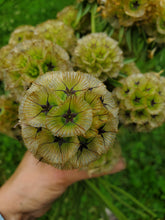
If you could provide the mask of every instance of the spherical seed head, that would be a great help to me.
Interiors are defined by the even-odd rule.
[[[15,45],[25,40],[31,40],[33,38],[34,32],[34,27],[30,25],[22,25],[24,26],[20,26],[15,29],[11,34],[9,41],[9,44]]]
[[[76,38],[74,34],[74,30],[70,27],[69,26],[64,24],[62,21],[54,20],[49,20],[36,26],[35,33],[34,32],[35,37],[39,38],[40,39],[46,39],[51,41],[57,44],[63,48],[68,52],[72,54],[73,51],[76,44]]]
[[[117,98],[119,102],[120,111],[119,116],[122,123],[126,125],[133,125],[137,131],[144,131],[146,128],[146,131],[152,130],[152,129],[161,125],[164,121],[164,115],[163,113],[165,105],[165,90],[164,88],[165,84],[164,77],[160,77],[158,73],[148,73],[144,74],[133,74],[120,81],[122,85],[122,87],[117,88],[114,90],[114,94]],[[162,117],[162,120],[159,118]]]
[[[17,135],[20,135],[20,129],[18,128],[14,129],[14,127],[18,122],[18,103],[15,102],[11,97],[1,96],[0,97],[0,132],[1,132],[11,137],[12,137],[16,138]]]
[[[22,100],[19,110],[20,123],[22,124],[22,135],[27,148],[40,160],[61,169],[72,169],[86,166],[91,162],[99,158],[102,154],[106,153],[113,144],[116,136],[118,123],[117,114],[118,116],[118,109],[110,92],[107,91],[103,83],[91,75],[78,72],[63,72],[57,71],[47,73],[36,80],[26,93]]]
[[[78,44],[74,51],[73,58],[73,64],[81,70],[89,73],[96,77],[99,77],[103,73],[110,77],[117,77],[120,69],[123,65],[123,61],[122,52],[120,48],[118,46],[117,42],[103,33],[94,33],[86,36],[78,40]]]
[[[73,26],[72,25],[75,20],[77,16],[77,11],[75,7],[73,6],[68,6],[66,7],[61,11],[57,13],[57,18],[58,20],[63,22],[65,24],[69,26]]]
[[[69,61],[69,57],[66,51],[59,46],[55,44],[50,41],[44,40],[33,40],[29,41],[25,41],[19,44],[15,47],[13,49],[9,54],[6,59],[5,69],[6,71],[5,78],[5,82],[6,90],[9,90],[16,98],[19,102],[21,100],[24,90],[28,89],[30,85],[39,75],[43,75],[46,72],[56,70],[72,70],[71,65]]]

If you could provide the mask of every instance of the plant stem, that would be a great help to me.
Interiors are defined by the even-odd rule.
[[[119,192],[124,195],[131,200],[137,205],[140,207],[149,214],[153,217],[155,218],[156,216],[156,214],[154,213],[146,207],[135,198],[131,195],[125,191],[118,187],[110,183],[108,183],[111,188]]]
[[[96,32],[95,19],[96,12],[97,8],[97,3],[96,5],[95,3],[91,9],[91,32],[94,33]]]
[[[118,200],[121,204],[122,204],[134,212],[140,215],[144,218],[146,217],[146,213],[145,215],[144,213],[140,211],[135,209],[135,208],[131,206],[126,202],[123,200],[115,193],[109,188],[107,186],[105,183],[106,182],[102,183],[101,183],[103,186],[103,183],[105,188],[110,194],[111,195],[115,198],[114,199]]]
[[[105,195],[98,190],[100,189],[96,189],[98,188],[89,180],[87,180],[85,181],[88,186],[100,197],[109,208],[115,215],[118,219],[119,220],[128,220],[127,216],[126,218],[125,215],[121,212],[120,211],[120,210],[112,204],[112,202],[105,196],[103,196]]]

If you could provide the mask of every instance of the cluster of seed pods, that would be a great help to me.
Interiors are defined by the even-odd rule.
[[[5,89],[10,94],[0,97],[0,123],[1,127],[0,131],[13,137],[20,137],[20,129],[13,130],[18,121],[18,106],[20,102],[19,117],[22,130],[22,135],[26,146],[39,160],[61,169],[87,168],[90,173],[107,172],[118,160],[121,153],[117,144],[114,145],[118,124],[118,108],[113,97],[118,101],[120,122],[127,126],[133,127],[137,131],[144,132],[149,131],[161,125],[165,120],[165,115],[164,111],[165,103],[164,77],[154,73],[141,74],[135,63],[123,64],[123,51],[118,47],[118,42],[104,33],[90,33],[89,12],[76,24],[79,13],[75,6],[68,6],[58,13],[56,19],[46,21],[36,26],[26,25],[16,28],[11,35],[9,44],[0,49],[0,81],[4,81]],[[128,27],[134,24],[143,27],[149,36],[153,36],[158,43],[165,43],[165,1],[143,0],[78,0],[77,2],[85,7],[93,7],[97,2],[98,10],[101,10],[102,18],[107,19],[114,28],[119,31],[121,26]],[[119,80],[120,87],[114,89],[113,95],[107,90],[102,82],[108,79]],[[79,40],[76,39],[75,31],[80,33]],[[116,31],[112,36],[115,38]]]
[[[22,127],[22,135],[27,148],[33,153],[35,157],[56,167],[62,169],[70,169],[86,167],[90,163],[95,160],[100,158],[101,155],[104,154],[113,146],[118,128],[118,118],[117,120],[118,109],[113,98],[111,93],[107,90],[103,83],[90,75],[77,72],[61,72],[57,71],[47,73],[37,79],[26,93],[19,108],[19,116]]]
[[[160,126],[165,120],[165,115],[164,111],[165,105],[165,78],[160,76],[158,73],[151,72],[151,73],[142,74],[138,73],[137,74],[133,74],[119,81],[123,86],[114,89],[113,93],[116,97],[118,101],[120,110],[119,116],[120,120],[123,124],[133,126],[137,131],[141,131],[146,132],[152,130],[152,129]]]
[[[102,2],[102,16],[107,19],[108,19],[111,25],[115,28],[120,28],[120,26],[128,27],[133,25],[136,24],[141,27],[151,36],[155,37],[155,41],[159,43],[164,43],[165,41],[165,28],[164,24],[165,20],[165,2],[162,0],[154,1],[156,0],[122,0],[124,1],[118,0],[108,0],[104,1],[100,1]]]

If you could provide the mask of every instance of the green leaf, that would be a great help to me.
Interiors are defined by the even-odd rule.
[[[130,53],[132,50],[132,40],[131,33],[132,35],[131,28],[127,30],[126,35],[126,40],[128,47]]]
[[[123,85],[121,83],[114,79],[110,78],[108,78],[108,81],[112,86],[117,87],[121,87]]]
[[[86,8],[83,10],[82,17],[86,15],[91,9],[91,4],[87,4]]]
[[[119,220],[128,220],[128,218],[115,206],[113,204],[98,188],[91,182],[93,181],[87,180],[85,181],[88,186],[89,187],[97,194],[108,207],[114,214],[118,219]]]
[[[124,64],[128,64],[134,62],[135,62],[136,58],[135,57],[133,58],[125,58],[123,62]]]
[[[124,34],[125,28],[123,27],[121,27],[119,31],[119,41],[118,39],[120,45],[120,42],[121,44]]]

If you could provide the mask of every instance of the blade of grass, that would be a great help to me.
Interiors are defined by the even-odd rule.
[[[128,203],[123,200],[115,193],[108,187],[107,186],[107,185],[104,180],[102,180],[104,181],[100,180],[101,185],[103,185],[106,190],[110,193],[110,195],[114,197],[114,199],[118,200],[119,202],[128,208],[135,213],[143,217],[144,219],[146,216],[146,214],[129,205]]]
[[[109,182],[109,187],[110,187],[118,192],[119,192],[124,195],[131,200],[137,205],[140,207],[149,214],[153,217],[155,218],[156,216],[156,214],[154,213],[146,207],[135,198],[131,195],[122,189],[110,183]]]
[[[89,187],[96,193],[109,208],[114,214],[118,219],[119,220],[128,220],[128,219],[118,208],[114,206],[110,200],[102,193],[101,192],[90,180],[87,180],[85,181],[88,186]]]

